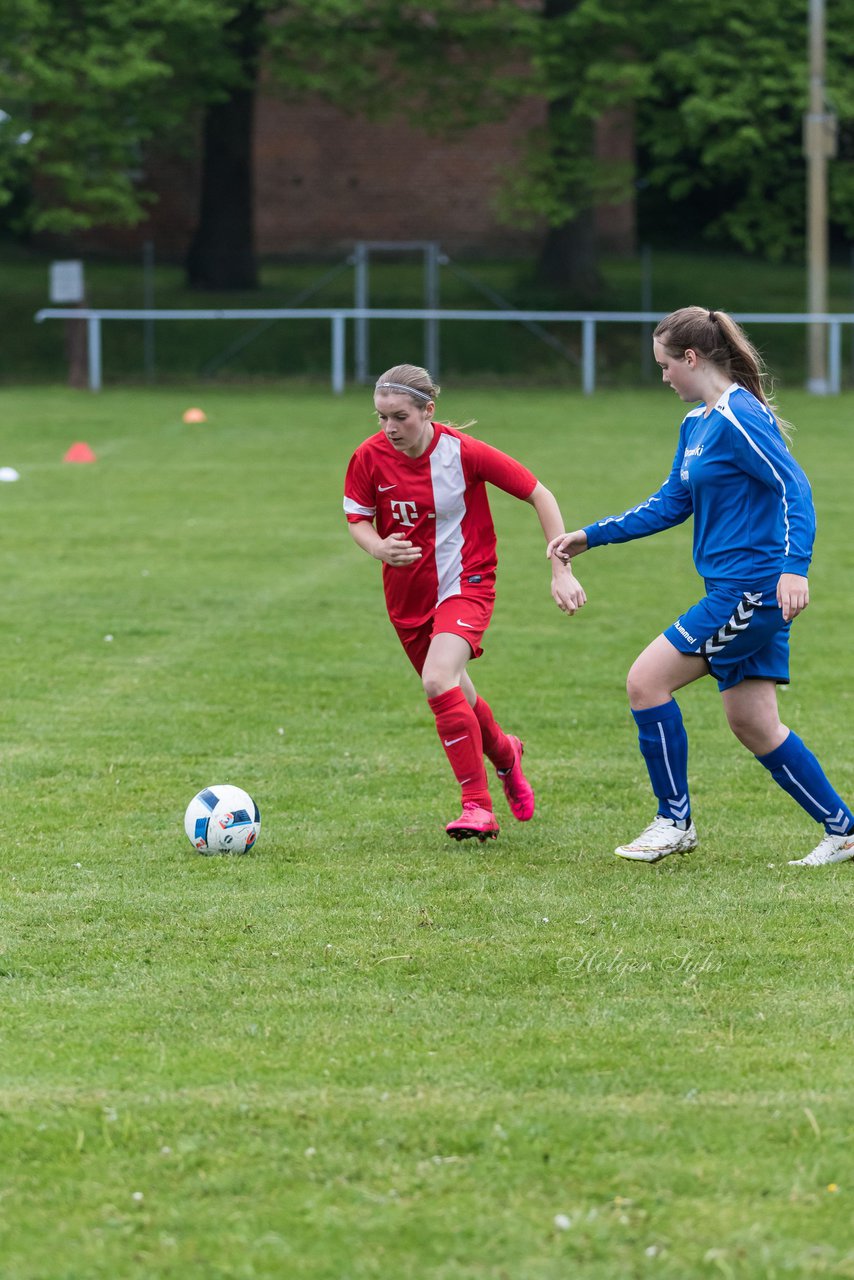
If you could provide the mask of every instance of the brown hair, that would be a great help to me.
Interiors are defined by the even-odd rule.
[[[740,327],[726,312],[710,310],[696,306],[677,309],[661,320],[655,328],[653,336],[675,357],[681,358],[689,348],[721,369],[737,383],[752,393],[772,413],[782,434],[788,439],[792,426],[780,417],[773,397],[771,379],[761,356]]]

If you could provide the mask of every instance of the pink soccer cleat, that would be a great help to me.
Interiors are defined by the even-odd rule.
[[[499,825],[492,812],[480,806],[475,801],[467,801],[463,803],[461,817],[447,825],[446,830],[450,837],[459,841],[468,838],[477,837],[481,843],[488,839],[496,839],[499,832]]]
[[[512,814],[520,822],[528,821],[533,817],[535,809],[535,798],[533,789],[524,775],[521,762],[524,749],[523,743],[516,736],[508,735],[514,751],[514,762],[510,769],[503,771],[496,771],[501,782]]]

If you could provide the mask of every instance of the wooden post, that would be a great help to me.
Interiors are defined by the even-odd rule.
[[[52,303],[85,309],[86,305],[83,264],[78,260],[52,262],[50,269],[50,299]],[[86,388],[89,382],[88,371],[87,324],[85,320],[68,319],[65,323],[65,351],[68,369],[68,384],[75,388]]]
[[[68,369],[68,385],[77,389],[86,389],[88,385],[88,355],[87,324],[86,320],[68,319],[65,323],[65,347]],[[86,306],[85,298],[78,305],[81,310]]]

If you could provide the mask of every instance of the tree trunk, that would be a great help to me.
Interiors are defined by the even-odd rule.
[[[260,44],[260,15],[254,0],[242,8],[226,29],[226,37],[235,57],[239,80],[226,99],[210,104],[206,112],[203,135],[203,153],[199,221],[188,251],[186,265],[188,284],[197,289],[235,290],[256,288],[258,283],[254,238],[253,130]]]
[[[594,303],[600,295],[601,281],[595,223],[595,210],[587,209],[573,220],[558,227],[548,229],[540,254],[538,264],[538,276],[544,283],[556,288],[571,301],[583,307]]]
[[[573,219],[548,229],[539,257],[537,273],[542,282],[566,294],[568,301],[584,306],[594,302],[601,289],[594,209],[589,202]],[[552,100],[548,105],[547,128],[556,158],[577,152],[580,147],[591,156],[595,153],[595,130],[591,123],[584,131],[584,136],[579,143],[579,125],[571,123],[572,94],[567,93]],[[542,21],[556,23],[578,8],[579,0],[543,0]],[[578,207],[578,191],[566,190],[566,203]]]

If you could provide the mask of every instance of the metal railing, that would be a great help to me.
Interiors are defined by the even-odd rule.
[[[494,322],[530,324],[579,324],[581,328],[581,379],[583,392],[590,395],[595,391],[597,327],[602,324],[621,323],[655,325],[662,317],[659,311],[598,311],[488,310],[352,308],[237,309],[143,309],[49,308],[36,312],[36,324],[56,318],[87,323],[88,386],[93,392],[102,388],[102,356],[101,327],[103,322],[193,320],[329,320],[331,325],[331,386],[334,393],[341,394],[346,386],[346,321],[397,320]],[[824,325],[827,330],[827,393],[838,394],[841,388],[842,326],[854,324],[854,313],[751,313],[734,313],[734,319],[740,323],[755,324]]]

